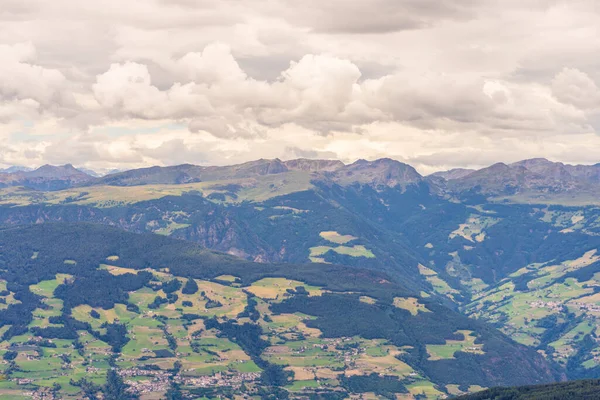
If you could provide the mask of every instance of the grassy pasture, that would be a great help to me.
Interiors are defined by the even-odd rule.
[[[446,296],[452,299],[454,299],[453,295],[461,293],[452,287],[445,281],[438,276],[436,272],[430,269],[419,264],[419,270],[421,274],[425,276],[425,279],[432,285],[435,292]]]
[[[450,359],[454,358],[454,353],[458,351],[484,355],[483,346],[475,343],[476,337],[472,335],[473,331],[464,330],[460,330],[456,332],[464,336],[464,340],[446,340],[446,344],[442,345],[428,345],[426,346],[429,356],[428,360],[433,360]]]
[[[117,276],[130,273],[131,274],[137,274],[138,270],[133,269],[129,268],[119,267],[105,264],[101,264],[99,269],[104,269],[106,270],[113,275]]]
[[[470,215],[465,223],[459,225],[457,229],[449,234],[449,239],[452,239],[456,237],[462,237],[467,240],[474,243],[477,242],[481,242],[486,238],[485,230],[499,222],[499,219],[485,216],[481,216],[474,214]]]
[[[319,234],[323,239],[324,239],[333,243],[340,244],[342,245],[354,240],[358,238],[351,235],[342,235],[335,231],[324,231]]]
[[[427,309],[425,305],[419,303],[418,299],[411,297],[405,298],[395,297],[393,303],[395,307],[407,310],[414,316],[418,315],[419,312],[432,312]]]
[[[232,283],[238,281],[239,279],[238,277],[231,275],[221,275],[217,277],[216,276],[215,280],[227,282],[231,282]]]
[[[333,251],[339,254],[343,255],[347,255],[353,257],[358,257],[375,258],[375,255],[368,249],[362,245],[354,245],[353,247],[345,246],[341,245],[341,246],[332,247],[328,246],[317,246],[309,248],[309,259],[313,262],[323,262],[324,259],[321,256],[325,255],[328,251]]]
[[[80,321],[89,323],[96,328],[105,322],[112,323],[116,321],[123,323],[127,323],[137,316],[135,313],[127,311],[125,304],[116,304],[112,309],[106,310],[99,308],[94,308],[87,305],[81,305],[72,309],[72,316]],[[99,318],[92,318],[90,314],[93,308],[100,316]]]
[[[371,297],[367,296],[360,296],[359,300],[364,303],[369,304],[374,304],[378,301],[377,300]]]
[[[154,230],[154,233],[168,236],[172,234],[175,230],[186,228],[190,226],[190,224],[181,223],[177,223],[172,221],[169,221],[166,227],[162,227],[156,230]]]
[[[599,256],[594,248],[576,259],[548,265],[532,264],[514,273],[510,278],[516,278],[526,273],[533,274],[534,278],[528,282],[526,291],[516,291],[513,283],[509,279],[495,287],[488,288],[474,297],[474,301],[465,308],[473,315],[485,318],[493,322],[503,320],[502,330],[516,341],[528,345],[538,345],[546,329],[537,326],[537,321],[554,314],[560,319],[563,315],[563,306],[567,307],[569,311],[578,315],[585,315],[589,320],[555,338],[550,345],[557,350],[553,356],[557,361],[566,362],[566,356],[573,353],[573,345],[591,331],[586,322],[597,323],[598,315],[590,307],[600,302],[600,296],[594,293],[594,287],[598,285],[595,279],[581,283],[572,278],[563,279],[564,275],[590,265],[600,260]],[[572,214],[564,215],[558,214],[549,216],[554,223],[562,226],[581,222],[580,215]]]
[[[433,383],[428,381],[419,381],[406,385],[406,386],[409,391],[413,396],[420,395],[424,395],[428,399],[436,399],[447,398],[446,394],[437,389]]]
[[[437,275],[437,272],[421,264],[418,264],[419,273],[424,276],[433,276]]]
[[[285,173],[263,176],[259,179],[231,179],[184,184],[155,184],[135,186],[90,186],[83,189],[76,188],[44,193],[24,188],[11,187],[0,190],[0,205],[9,205],[24,206],[34,204],[61,204],[94,205],[100,207],[114,207],[162,198],[168,196],[179,196],[189,192],[201,193],[205,196],[215,193],[222,193],[221,186],[231,184],[240,185],[241,189],[236,194],[237,198],[232,198],[228,195],[226,202],[264,201],[276,196],[280,196],[312,188],[311,175],[300,171],[290,171]]]
[[[302,286],[312,296],[317,296],[322,294],[321,288],[313,286],[311,286],[299,281],[291,280],[284,278],[265,278],[255,282],[250,286],[245,289],[263,299],[273,300],[282,299],[287,290],[290,289],[295,290],[296,287]]]
[[[473,393],[485,390],[486,388],[476,385],[471,385],[466,392],[460,390],[459,387],[461,385],[453,384],[448,384],[447,386],[446,384],[446,389],[450,395],[457,396],[466,394]]]
[[[105,322],[119,321],[125,324],[129,341],[124,347],[116,362],[119,367],[126,368],[153,365],[163,369],[171,369],[177,360],[181,362],[183,376],[195,377],[220,372],[261,372],[259,368],[239,346],[215,330],[207,330],[204,320],[184,321],[183,313],[197,314],[208,317],[215,316],[221,321],[235,318],[240,324],[249,321],[247,317],[237,318],[248,302],[246,290],[256,295],[257,307],[260,317],[257,322],[264,329],[262,338],[270,344],[262,358],[275,364],[284,365],[296,374],[295,381],[286,388],[299,393],[305,389],[323,385],[338,385],[338,374],[361,375],[372,373],[395,376],[413,383],[411,391],[416,394],[427,392],[430,398],[437,398],[439,391],[400,358],[405,350],[380,339],[367,340],[359,337],[347,338],[324,338],[320,330],[307,327],[304,321],[313,317],[299,313],[289,314],[273,314],[269,306],[285,297],[287,290],[302,286],[312,297],[323,294],[322,288],[309,285],[300,281],[274,277],[261,279],[246,287],[235,287],[230,284],[239,280],[233,276],[222,276],[213,281],[195,280],[199,288],[197,293],[186,295],[177,290],[178,299],[154,309],[147,307],[157,296],[166,297],[165,292],[147,287],[129,293],[129,302],[140,307],[140,313],[127,311],[125,304],[118,304],[110,310],[95,309],[101,317],[90,317],[91,307],[84,305],[73,308],[72,316],[78,320],[90,323],[95,330],[104,331],[100,326]],[[36,377],[36,384],[50,388],[54,382],[63,384],[64,394],[78,398],[78,389],[69,385],[69,380],[90,377],[97,383],[102,384],[109,365],[110,346],[86,332],[79,331],[79,341],[83,347],[84,357],[78,356],[71,341],[56,341],[59,349],[48,349],[40,360],[28,360],[22,355],[18,362],[23,371],[21,376]],[[57,276],[54,280],[41,282],[31,287],[52,309],[35,311],[35,323],[46,324],[48,316],[59,315],[63,303],[52,297],[54,290],[67,276]],[[408,311],[413,315],[430,311],[415,297],[396,297],[395,305]],[[140,271],[109,265],[118,259],[109,257],[101,267],[115,275]],[[166,269],[161,272],[153,271],[155,284],[176,278],[185,284],[186,278],[174,276]],[[73,362],[66,369],[59,357],[61,353],[69,354]],[[370,305],[377,302],[373,297],[361,296],[360,300]],[[212,308],[205,308],[209,299],[222,305]],[[15,342],[29,340],[30,334],[11,339]],[[463,339],[462,348],[469,346],[471,337]],[[87,366],[100,369],[93,372],[86,371]],[[192,307],[183,307],[184,300],[192,303]],[[444,346],[457,346],[451,341]],[[434,271],[430,277],[437,278]]]
[[[39,282],[39,283],[34,285],[30,285],[30,290],[31,292],[40,296],[48,298],[52,298],[55,289],[67,279],[71,279],[72,276],[68,274],[56,274],[56,278],[52,280],[48,280]]]

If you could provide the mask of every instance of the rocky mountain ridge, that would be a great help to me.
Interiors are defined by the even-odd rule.
[[[539,158],[525,160],[509,164],[499,163],[477,170],[459,168],[423,176],[413,166],[388,158],[373,161],[359,160],[348,165],[336,160],[299,159],[284,161],[277,159],[262,159],[241,164],[228,166],[200,166],[189,164],[163,167],[157,166],[113,173],[102,177],[96,177],[69,164],[62,166],[46,165],[31,171],[17,171],[0,174],[0,186],[5,187],[22,186],[38,190],[59,190],[67,188],[86,186],[137,186],[155,184],[177,185],[203,182],[252,180],[289,173],[305,174],[306,180],[334,183],[342,186],[355,185],[366,185],[374,187],[388,187],[416,185],[425,185],[432,192],[446,196],[462,198],[473,195],[482,195],[489,198],[505,198],[509,196],[526,196],[531,202],[551,196],[583,194],[589,196],[600,193],[600,164],[588,165],[571,165]]]

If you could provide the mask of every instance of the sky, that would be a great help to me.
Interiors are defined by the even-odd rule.
[[[284,0],[162,0],[88,2],[76,0],[0,0],[0,165],[71,164],[101,171],[187,163],[202,165],[228,165],[261,158],[322,158],[349,161],[390,157],[412,165],[423,174],[456,167],[481,167],[497,162],[511,162],[540,156],[556,161],[587,164],[600,162],[600,3],[596,0],[553,1],[549,0],[304,0],[298,3]]]

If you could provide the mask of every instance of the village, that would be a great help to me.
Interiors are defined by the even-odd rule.
[[[129,386],[129,392],[140,394],[165,391],[170,387],[171,381],[184,386],[200,387],[204,388],[211,387],[231,387],[238,388],[245,382],[251,382],[256,380],[260,377],[260,373],[229,373],[219,372],[212,375],[206,375],[194,377],[178,375],[173,376],[173,372],[160,370],[152,370],[137,368],[120,369],[118,373]],[[140,377],[150,377],[147,380],[131,379]]]

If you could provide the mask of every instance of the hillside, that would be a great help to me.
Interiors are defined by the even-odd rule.
[[[521,203],[528,203],[578,205],[587,203],[597,204],[593,199],[600,193],[600,165],[570,165],[551,161],[541,158],[520,161],[512,164],[499,163],[467,174],[447,172],[436,175],[447,178],[443,185],[448,192],[459,197],[471,196],[475,193],[480,194],[497,201],[507,201]]]
[[[529,384],[560,379],[560,374],[535,351],[517,344],[484,323],[466,318],[442,306],[434,298],[415,293],[383,273],[320,263],[290,265],[249,262],[232,256],[209,251],[190,243],[155,235],[139,235],[104,226],[81,224],[46,224],[0,230],[0,281],[3,286],[0,316],[4,378],[0,383],[1,394],[14,395],[25,391],[56,392],[69,399],[99,391],[109,375],[109,385],[141,393],[163,393],[167,390],[211,397],[217,386],[220,393],[272,393],[278,398],[301,398],[311,393],[340,398],[346,393],[402,393],[436,399],[451,393],[499,385]],[[117,375],[108,372],[112,366]]]
[[[0,187],[7,187],[24,186],[36,190],[59,190],[82,184],[91,181],[93,177],[75,168],[70,164],[62,166],[57,166],[45,165],[33,170],[29,170],[25,168],[10,168],[0,175]]]
[[[372,162],[361,161],[345,166],[338,162],[311,160],[263,160],[231,167],[186,167],[188,171],[211,170],[208,182],[173,183],[175,167],[132,171],[119,175],[120,185],[93,184],[56,191],[40,191],[15,186],[0,191],[0,225],[8,226],[50,222],[90,222],[115,226],[131,232],[149,232],[197,243],[204,247],[258,263],[339,264],[382,272],[401,283],[409,292],[431,296],[448,308],[489,322],[515,340],[542,353],[549,361],[561,364],[571,379],[600,377],[600,333],[594,328],[598,321],[600,263],[596,256],[600,250],[600,210],[586,199],[594,189],[594,166],[572,166],[536,159],[455,175],[421,177],[412,167],[387,159]],[[553,199],[548,204],[521,204],[524,194]],[[462,191],[453,193],[452,184],[468,180],[488,185],[489,194],[484,195],[483,185],[471,183]],[[511,196],[491,190],[501,182],[512,182]],[[552,203],[566,196],[576,205],[556,205]],[[547,188],[548,182],[557,185],[555,193]],[[145,180],[170,183],[144,184]],[[569,190],[566,182],[577,182]],[[579,189],[584,181],[588,188]]]
[[[555,384],[530,386],[511,388],[495,388],[483,391],[475,394],[462,396],[455,398],[462,400],[592,400],[600,397],[600,380],[582,380]]]
[[[95,186],[104,187],[108,186],[123,187],[153,185],[199,185],[203,189],[213,186],[222,187],[233,185],[245,188],[257,186],[264,179],[280,181],[299,179],[305,182],[337,183],[343,186],[352,185],[369,185],[375,187],[404,187],[423,184],[432,192],[464,201],[471,201],[477,194],[495,202],[532,203],[570,205],[597,204],[595,199],[600,192],[600,165],[570,165],[539,158],[509,164],[499,163],[477,170],[459,168],[446,171],[442,171],[423,177],[412,166],[390,159],[381,159],[372,161],[360,160],[347,165],[335,160],[298,159],[285,161],[277,159],[262,159],[237,165],[225,166],[200,166],[188,164],[164,167],[158,166],[114,173],[99,177],[94,172],[87,173],[68,165],[58,167],[47,165],[31,171],[21,167],[9,169],[0,175],[0,186],[9,188],[20,187],[43,191]]]

